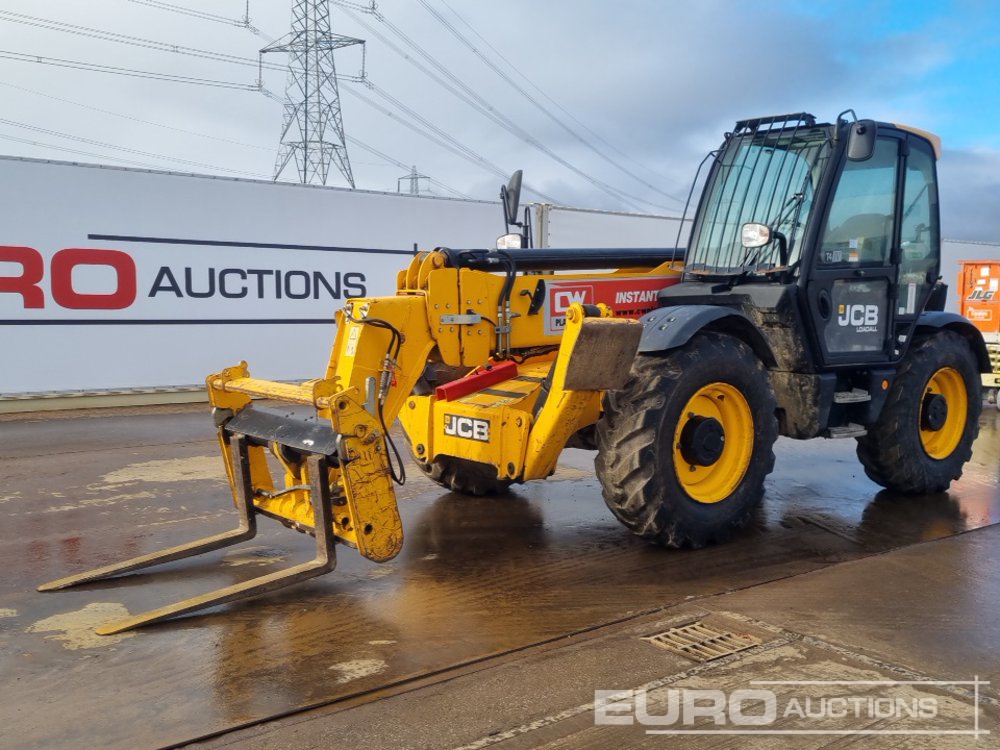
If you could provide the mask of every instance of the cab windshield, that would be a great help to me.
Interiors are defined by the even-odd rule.
[[[794,266],[799,257],[802,236],[812,208],[815,191],[831,152],[829,127],[809,127],[743,131],[728,138],[710,174],[705,197],[701,202],[687,256],[685,272],[694,275],[740,276],[766,273]],[[763,223],[771,228],[771,241],[762,247],[748,249],[742,244],[741,231],[745,223]]]

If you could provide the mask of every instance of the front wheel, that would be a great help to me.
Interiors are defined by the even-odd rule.
[[[607,394],[604,414],[597,427],[598,456],[595,464],[607,506],[624,525],[643,538],[670,547],[698,547],[727,538],[734,529],[745,525],[763,495],[763,482],[774,466],[773,445],[777,436],[775,399],[766,370],[747,345],[730,335],[702,332],[687,345],[662,355],[639,355],[624,389]]]
[[[929,494],[946,491],[952,480],[959,478],[972,453],[972,445],[978,434],[982,406],[981,381],[975,357],[968,344],[960,335],[950,331],[942,331],[914,344],[898,372],[879,418],[866,435],[857,439],[857,453],[869,478],[886,488],[904,494]]]

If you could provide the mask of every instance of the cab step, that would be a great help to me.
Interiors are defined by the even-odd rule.
[[[864,426],[854,423],[847,423],[849,424],[833,427],[829,427],[827,431],[827,438],[836,439],[856,437],[860,437],[867,434],[867,430]]]
[[[837,392],[834,395],[834,403],[843,404],[863,403],[871,401],[871,394],[865,390],[857,388],[851,389],[853,390]]]

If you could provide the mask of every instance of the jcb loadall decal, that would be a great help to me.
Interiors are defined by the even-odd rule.
[[[833,282],[830,292],[832,299],[833,313],[825,327],[825,335],[828,352],[847,352],[880,351],[884,345],[886,334],[885,324],[888,308],[888,287],[885,280],[860,281],[840,279]]]
[[[879,309],[877,305],[869,304],[855,304],[845,305],[839,305],[838,325],[852,327],[856,333],[862,333],[877,332],[879,319]]]

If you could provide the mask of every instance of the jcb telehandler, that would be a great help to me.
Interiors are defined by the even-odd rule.
[[[253,379],[244,362],[206,378],[221,449],[241,524],[231,532],[46,584],[42,590],[58,589],[223,547],[253,537],[258,513],[316,537],[317,558],[307,563],[103,627],[101,633],[117,632],[267,591],[333,569],[337,542],[378,563],[395,557],[404,541],[392,483],[404,480],[404,466],[388,428],[399,418],[418,467],[435,482],[460,493],[484,494],[550,475],[564,446],[597,448],[596,469],[608,507],[633,532],[660,545],[696,547],[722,539],[748,520],[773,466],[775,438],[854,437],[864,470],[876,483],[903,494],[943,492],[969,459],[981,409],[979,374],[990,368],[982,336],[965,318],[943,311],[944,288],[938,283],[940,241],[936,168],[939,139],[909,127],[855,118],[849,110],[827,125],[804,113],[740,121],[712,154],[686,250],[557,250],[522,248],[507,235],[503,250],[438,250],[418,253],[398,276],[395,296],[351,300],[336,316],[336,338],[325,376],[296,386]],[[257,398],[307,406],[316,415],[312,421],[288,417],[253,403]],[[517,221],[518,183],[503,198],[509,225]]]

